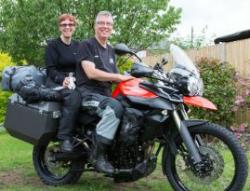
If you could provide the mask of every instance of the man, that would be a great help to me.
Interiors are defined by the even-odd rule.
[[[76,82],[82,95],[84,107],[92,108],[92,112],[98,115],[101,119],[97,125],[95,135],[97,147],[95,153],[96,162],[95,167],[100,171],[111,175],[114,171],[113,166],[109,163],[105,157],[105,154],[108,146],[112,144],[112,141],[116,133],[123,111],[121,104],[116,100],[110,97],[111,95],[111,82],[118,82],[133,79],[133,77],[119,74],[115,63],[115,57],[113,48],[107,43],[113,29],[113,19],[111,13],[107,11],[102,11],[97,14],[94,27],[95,31],[95,37],[84,41],[81,48],[81,64],[79,64],[76,75]]]

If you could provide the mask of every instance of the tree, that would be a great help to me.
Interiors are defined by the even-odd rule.
[[[97,0],[55,0],[51,1],[47,0],[0,0],[0,49],[5,52],[8,52],[12,57],[14,61],[19,62],[25,60],[31,64],[43,64],[43,59],[44,47],[46,44],[46,40],[57,37],[59,35],[57,27],[57,17],[62,13],[67,12],[77,16],[79,21],[75,37],[77,39],[84,39],[93,36],[93,30],[95,15],[101,10],[108,10],[114,15],[115,23],[114,27],[115,31],[110,43],[122,42],[133,48],[139,49],[146,48],[154,42],[157,42],[164,38],[168,37],[170,33],[175,30],[175,25],[180,22],[181,9],[169,6],[169,0]]]
[[[209,46],[209,45],[213,44],[213,40],[214,36],[208,36],[207,32],[208,28],[206,25],[201,31],[201,32],[195,34],[194,32],[194,28],[192,26],[191,28],[191,32],[190,36],[182,37],[176,37],[169,41],[172,43],[174,43],[176,44],[184,49],[198,49]]]

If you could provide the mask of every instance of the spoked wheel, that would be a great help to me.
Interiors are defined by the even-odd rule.
[[[59,143],[57,142],[53,142],[51,141],[44,145],[39,145],[39,144],[33,148],[33,163],[36,171],[38,175],[43,182],[48,185],[57,185],[72,184],[78,181],[84,169],[84,164],[83,162],[67,160],[59,160],[61,161],[56,160],[55,154],[59,152],[61,152],[59,148]]]
[[[181,137],[177,137],[175,138],[177,150],[176,154],[172,154],[165,149],[163,157],[163,167],[170,183],[175,190],[180,191],[232,191],[241,191],[245,184],[248,171],[248,165],[245,153],[238,140],[231,132],[224,128],[214,124],[207,123],[202,125],[189,128],[192,137],[200,152],[202,159],[201,163],[194,165],[182,141]]]

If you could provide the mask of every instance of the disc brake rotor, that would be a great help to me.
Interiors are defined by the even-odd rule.
[[[188,177],[194,182],[204,184],[210,184],[221,176],[223,172],[224,166],[224,160],[222,155],[214,148],[207,146],[200,146],[199,149],[203,159],[205,160],[209,160],[209,162],[212,162],[212,170],[205,174],[206,175],[202,174],[202,176],[198,176],[200,175],[194,173],[191,167],[187,167],[187,168],[185,171]]]

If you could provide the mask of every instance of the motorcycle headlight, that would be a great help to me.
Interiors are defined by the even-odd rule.
[[[202,79],[194,77],[195,76],[188,76],[190,77],[185,77],[179,78],[176,82],[177,85],[180,92],[184,95],[193,96],[197,95],[202,96],[203,92],[203,83]]]
[[[189,78],[188,79],[187,84],[187,88],[188,92],[187,90],[189,96],[193,96],[197,95],[202,96],[203,92],[203,82],[201,78],[191,77]]]

